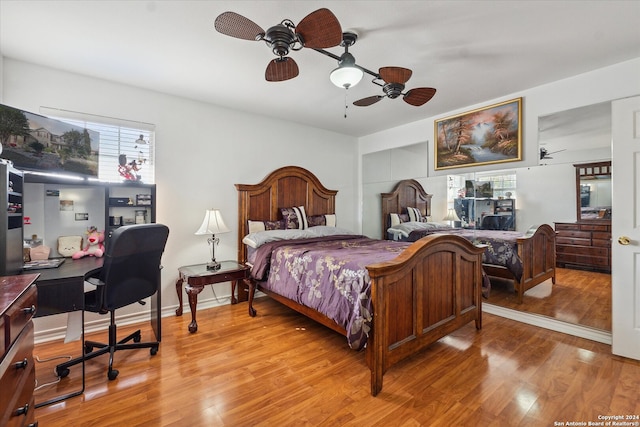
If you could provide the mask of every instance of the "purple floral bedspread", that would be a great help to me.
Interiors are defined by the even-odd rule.
[[[252,276],[265,288],[318,311],[346,329],[349,346],[358,351],[365,346],[371,323],[370,280],[366,266],[379,262],[391,260],[404,250],[410,243],[371,239],[363,236],[332,236],[319,238],[281,241],[268,243],[258,248],[256,254],[256,261],[252,269]]]
[[[507,268],[514,276],[518,281],[522,278],[523,266],[517,251],[517,238],[524,236],[521,232],[513,231],[487,230],[449,229],[447,230],[418,230],[412,231],[406,241],[413,242],[430,234],[439,233],[454,234],[465,238],[476,245],[486,245],[487,247],[483,255],[483,264],[488,264],[501,266]]]

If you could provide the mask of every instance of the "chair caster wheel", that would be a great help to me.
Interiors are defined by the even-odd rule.
[[[85,349],[84,347],[85,354],[88,354],[92,352],[93,350],[93,346],[85,345]]]
[[[115,380],[119,373],[119,371],[117,370],[109,370],[108,373],[108,379],[111,380]]]
[[[136,333],[138,334],[134,335],[133,340],[135,343],[139,343],[141,340],[141,335],[140,333]]]
[[[64,368],[60,369],[56,368],[56,372],[59,377],[62,378],[66,377],[69,375],[70,371],[68,368]]]
[[[156,355],[158,351],[158,347],[151,347],[150,349],[150,353],[152,356]]]

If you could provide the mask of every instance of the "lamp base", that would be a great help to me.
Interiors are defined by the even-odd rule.
[[[216,271],[220,269],[221,268],[221,264],[218,262],[214,260],[213,260],[207,263],[207,270]]]

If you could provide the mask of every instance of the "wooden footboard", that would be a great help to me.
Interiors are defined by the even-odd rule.
[[[414,243],[393,261],[367,266],[372,282],[373,323],[366,350],[366,359],[371,372],[371,394],[375,396],[382,388],[383,376],[387,369],[399,361],[417,352],[473,320],[477,329],[481,328],[482,253],[484,249],[473,246],[469,241],[458,236],[435,234]]]
[[[508,279],[513,281],[518,303],[522,303],[524,293],[533,287],[551,278],[554,285],[556,283],[555,252],[555,232],[551,226],[545,224],[538,226],[532,226],[523,237],[517,239],[518,249],[518,253],[523,265],[523,274],[519,281],[504,267],[485,264],[484,267],[486,273],[490,276]]]

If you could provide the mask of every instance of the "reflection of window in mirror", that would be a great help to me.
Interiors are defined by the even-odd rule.
[[[456,221],[455,226],[466,228],[484,228],[485,220],[493,220],[493,224],[490,229],[515,230],[516,173],[512,170],[504,170],[479,173],[473,173],[448,176],[447,201],[448,208],[453,207],[460,221]],[[486,221],[486,225],[492,222]]]
[[[503,171],[488,173],[480,173],[476,174],[476,181],[479,183],[490,182],[494,198],[515,199],[516,197],[516,173],[512,170],[507,171]]]

